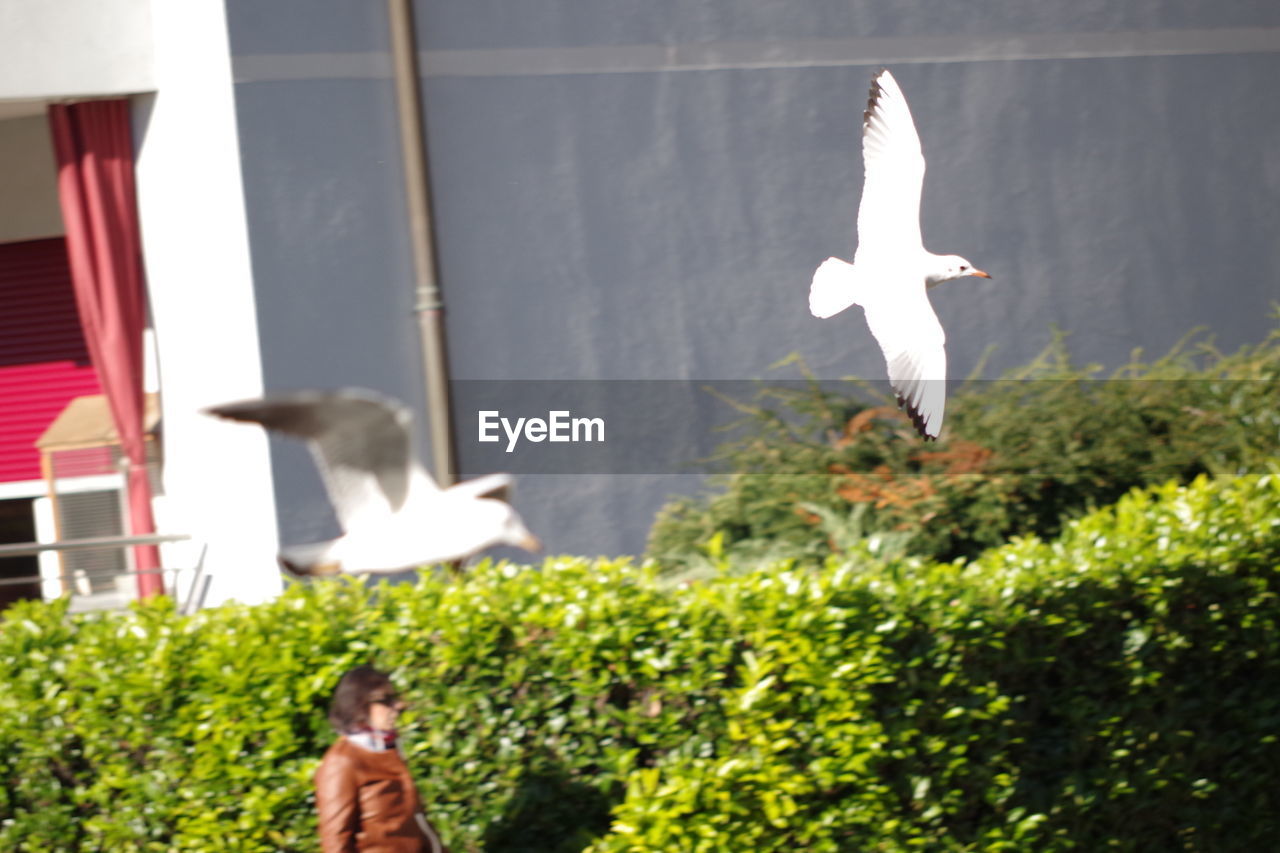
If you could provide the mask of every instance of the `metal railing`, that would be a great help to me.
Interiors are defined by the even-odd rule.
[[[156,545],[182,541],[189,541],[191,537],[185,534],[151,534],[140,536],[116,536],[98,537],[43,543],[24,543],[0,544],[0,558],[26,556],[33,556],[48,551],[56,552],[133,546],[140,545]],[[42,579],[37,576],[36,580]]]
[[[191,537],[185,534],[152,534],[139,536],[103,536],[51,542],[31,542],[0,544],[0,559],[37,556],[47,553],[121,549],[143,545],[157,545],[189,541]],[[174,598],[179,599],[183,612],[191,612],[199,607],[208,588],[209,577],[203,573],[204,549],[195,567],[149,569],[145,570],[127,569],[108,573],[111,579],[129,578],[134,580],[142,574],[157,574],[163,576],[165,588],[171,590]],[[78,583],[88,581],[85,572],[60,566],[56,575],[46,572],[13,577],[0,577],[0,587],[24,585],[42,585],[57,581],[64,593],[89,604],[85,609],[118,607],[137,596],[102,592],[76,592]],[[186,596],[180,596],[176,588],[178,579],[183,572],[193,575]]]

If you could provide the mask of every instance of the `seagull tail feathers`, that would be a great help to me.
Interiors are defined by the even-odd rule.
[[[857,285],[853,265],[837,258],[832,257],[823,262],[816,270],[812,282],[809,295],[809,307],[813,316],[820,318],[830,317],[844,310],[852,305],[857,304]]]
[[[451,494],[460,495],[472,498],[490,496],[510,503],[509,493],[513,484],[513,479],[510,474],[501,473],[486,475],[455,484],[447,489]]]

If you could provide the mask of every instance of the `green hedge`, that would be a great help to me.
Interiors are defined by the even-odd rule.
[[[922,443],[893,401],[882,399],[858,382],[763,385],[755,401],[735,401],[744,416],[718,454],[718,491],[700,498],[678,497],[663,508],[651,531],[647,554],[672,571],[699,567],[708,544],[732,556],[736,564],[759,564],[787,555],[819,560],[841,549],[842,541],[869,532],[892,534],[901,550],[940,561],[972,557],[1017,535],[1056,536],[1064,520],[1112,503],[1132,488],[1198,476],[1261,473],[1267,460],[1280,456],[1280,328],[1260,343],[1225,355],[1194,333],[1158,360],[1136,360],[1104,377],[1099,365],[1074,365],[1060,335],[1032,362],[997,381],[970,381],[947,401],[947,427],[938,443]]]
[[[70,616],[62,605],[18,604],[0,624],[0,850],[315,850],[310,774],[329,739],[323,703],[341,671],[365,660],[393,670],[414,705],[404,718],[410,761],[433,816],[457,851],[984,850],[1268,850],[1280,843],[1280,745],[1280,477],[1272,475],[1142,491],[1069,527],[1057,541],[1020,540],[968,562],[879,561],[857,550],[814,571],[782,563],[767,570],[684,585],[622,562],[551,559],[539,570],[486,563],[458,583],[424,575],[416,585],[298,584],[270,605],[222,607],[184,618],[161,600],[122,615]]]

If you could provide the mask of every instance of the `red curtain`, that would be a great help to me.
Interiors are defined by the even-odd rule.
[[[58,168],[58,188],[77,307],[89,352],[109,403],[127,464],[130,533],[140,535],[155,533],[146,463],[143,415],[143,331],[146,318],[140,235],[136,208],[129,103],[124,98],[50,106],[49,116]],[[140,598],[163,592],[158,548],[150,545],[134,547]]]

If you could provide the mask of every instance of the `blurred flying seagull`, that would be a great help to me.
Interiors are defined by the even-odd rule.
[[[898,84],[887,69],[873,76],[868,104],[863,116],[864,187],[857,220],[858,244],[853,265],[832,256],[820,265],[813,276],[808,303],[813,316],[827,318],[856,303],[864,308],[867,323],[884,354],[891,386],[915,427],[926,440],[937,438],[943,422],[946,371],[945,334],[928,300],[927,289],[948,280],[965,276],[991,277],[958,255],[937,255],[923,249],[919,214],[925,163],[911,113]]]
[[[486,475],[442,490],[416,459],[411,442],[412,415],[401,403],[366,390],[352,389],[327,392],[307,391],[281,394],[209,407],[206,414],[254,424],[307,441],[344,534],[337,539],[286,548],[279,553],[282,565],[300,575],[321,575],[348,572],[391,573],[422,565],[460,559],[496,544],[508,544],[534,551],[541,547],[511,506],[503,500],[487,496],[509,487],[512,478],[505,474]]]

